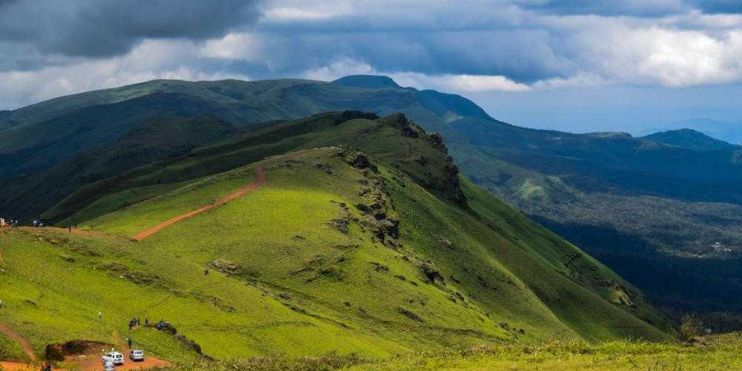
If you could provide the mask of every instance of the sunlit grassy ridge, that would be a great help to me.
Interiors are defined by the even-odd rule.
[[[651,370],[735,370],[742,369],[742,360],[739,356],[739,350],[742,345],[742,334],[737,333],[706,338],[708,344],[699,346],[660,344],[637,342],[611,342],[597,345],[593,345],[577,342],[562,342],[554,341],[541,344],[506,346],[486,346],[440,353],[408,354],[383,362],[364,363],[350,368],[356,370],[483,369],[536,370],[632,370],[640,369]]]
[[[348,113],[324,115],[281,125],[177,159],[155,163],[81,190],[56,208],[64,221],[95,232],[86,237],[59,231],[29,229],[10,232],[0,286],[3,319],[29,339],[38,353],[48,344],[82,338],[110,342],[115,335],[130,336],[149,351],[176,362],[189,362],[197,355],[176,338],[147,328],[128,333],[125,322],[132,317],[168,320],[206,355],[219,359],[238,359],[261,355],[316,356],[332,352],[377,359],[408,352],[485,344],[526,343],[552,338],[594,341],[633,338],[670,341],[669,326],[642,298],[638,291],[599,263],[458,175],[438,137],[429,135],[399,115],[382,119]],[[232,202],[176,224],[139,243],[129,239],[133,234],[174,216],[207,204],[254,179],[256,166],[264,166],[268,181],[264,186]]]

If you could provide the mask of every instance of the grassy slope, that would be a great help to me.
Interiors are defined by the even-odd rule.
[[[442,353],[409,354],[385,361],[363,364],[349,368],[355,370],[409,370],[432,369],[475,369],[542,370],[593,370],[597,369],[614,370],[633,370],[640,369],[663,370],[734,370],[742,368],[742,360],[737,353],[742,345],[742,334],[736,333],[710,337],[707,345],[692,346],[644,343],[614,342],[597,345],[592,345],[576,342],[552,342],[538,345],[482,347]]]
[[[304,268],[296,262],[311,262],[318,255],[326,256],[323,261],[338,260],[342,255],[344,262],[356,260],[346,254],[322,248],[329,245],[344,246],[365,238],[361,235],[344,241],[327,240],[328,227],[321,224],[337,216],[337,209],[330,200],[353,205],[361,200],[352,198],[355,192],[354,183],[334,185],[346,187],[337,193],[309,192],[305,189],[321,189],[338,177],[354,179],[353,173],[329,175],[313,167],[310,161],[308,171],[298,168],[287,169],[285,174],[276,170],[269,170],[270,186],[250,197],[215,211],[212,220],[192,219],[164,231],[147,242],[191,254],[203,264],[218,258],[234,260],[257,277],[282,277]],[[429,194],[416,185],[405,182],[403,187],[396,183],[389,186],[393,193],[401,195],[394,200],[403,220],[415,220],[414,224],[403,230],[403,244],[415,248],[402,254],[432,258],[446,278],[460,280],[462,287],[443,287],[441,294],[445,305],[446,298],[458,290],[484,303],[483,317],[490,316],[498,323],[503,322],[517,328],[525,328],[527,334],[539,338],[563,332],[574,335],[570,329],[559,322],[529,289],[538,283],[543,290],[560,290],[546,281],[561,280],[561,276],[545,272],[522,271],[525,283],[508,271],[499,259],[506,258],[512,267],[533,266],[536,271],[542,270],[544,266],[536,265],[531,255],[522,253],[506,239],[498,236],[471,216]],[[187,204],[206,204],[228,189],[222,184],[232,184],[229,179],[200,192],[170,194],[92,221],[90,225],[111,232],[132,234],[142,228],[141,221],[155,214],[162,220],[180,213],[156,205]],[[582,314],[596,313],[623,316],[628,325],[642,327],[643,324],[595,298],[566,279],[559,284],[573,287],[558,294],[572,294],[571,300],[555,301],[557,306],[567,306],[562,312],[576,311]],[[602,329],[610,322],[600,318],[582,319],[574,321],[584,326],[590,322],[593,328],[579,329],[580,334],[592,339],[628,335],[632,332],[619,329]],[[382,259],[378,256],[383,250],[374,254],[377,262],[389,267],[390,285],[400,286],[393,275],[420,276],[414,266],[394,270],[394,255]],[[342,289],[322,288],[303,294],[318,298],[330,302],[341,292],[353,298],[352,290],[342,284]],[[292,238],[297,235],[303,236],[302,244],[308,245],[306,254],[286,260],[284,248],[296,244]],[[268,283],[301,292],[306,289],[303,276],[286,281],[280,280]],[[428,303],[419,312],[443,316],[441,323],[451,322],[445,317],[455,315],[455,307],[448,314]],[[389,308],[389,303],[383,303],[379,309],[388,312],[379,317],[395,316],[396,307]],[[374,267],[369,260],[367,266],[344,268],[341,272],[358,270],[371,272]],[[584,310],[584,306],[592,301],[602,303],[600,311]],[[576,252],[573,247],[565,247],[552,258],[559,261],[564,254]],[[379,299],[359,303],[368,312]],[[359,298],[365,294],[361,279],[351,287],[360,287]],[[443,239],[449,240],[455,248],[441,249]],[[488,246],[497,241],[506,246],[494,251]],[[518,234],[516,227],[504,225],[513,237]],[[312,162],[321,164],[327,156],[321,154]],[[477,277],[485,277],[495,282],[482,284]],[[234,232],[245,226],[249,229],[243,234]],[[292,188],[273,193],[272,188]],[[274,222],[262,225],[261,217]],[[442,265],[450,259],[455,259],[451,266]],[[497,213],[508,208],[500,203]],[[290,265],[282,268],[277,262],[285,262]],[[218,234],[202,233],[218,229]],[[336,162],[330,164],[334,169],[341,165]],[[380,298],[392,295],[382,291]],[[533,246],[545,243],[536,239]],[[193,202],[200,194],[202,202]],[[336,305],[348,300],[334,300]],[[237,215],[227,214],[232,208]],[[311,241],[321,242],[312,247]],[[473,200],[480,203],[487,198]],[[345,276],[341,281],[353,279]],[[240,202],[247,203],[240,209]],[[539,227],[530,226],[535,232]]]
[[[594,340],[636,336],[655,340],[668,339],[665,334],[628,313],[661,323],[635,292],[630,294],[637,308],[613,303],[615,284],[632,291],[628,285],[589,257],[566,258],[580,252],[464,180],[463,188],[470,201],[465,209],[446,198],[452,192],[439,184],[447,156],[429,144],[429,138],[401,137],[397,123],[356,119],[317,128],[269,148],[268,153],[289,147],[294,151],[264,160],[269,184],[247,196],[176,225],[138,244],[124,238],[147,226],[209,202],[252,179],[255,163],[225,173],[186,181],[173,174],[187,173],[200,162],[227,158],[223,150],[211,149],[197,156],[139,171],[128,183],[136,187],[103,196],[70,221],[100,215],[79,224],[110,235],[85,237],[36,230],[12,232],[5,254],[6,265],[0,291],[6,304],[3,317],[40,351],[46,343],[82,338],[110,341],[113,331],[126,334],[125,321],[132,316],[171,320],[181,333],[200,344],[206,354],[223,359],[265,354],[316,355],[334,350],[378,357],[406,351],[509,341],[532,341],[556,336]],[[388,211],[401,219],[401,236],[394,244],[385,244],[375,238],[356,205],[370,201],[359,193],[364,184],[378,184],[394,206]],[[173,360],[187,360],[192,355],[171,338],[155,331],[139,330],[132,337],[151,351]],[[379,173],[364,173],[347,164],[333,144],[345,144],[366,150],[380,167]],[[203,269],[219,258],[240,265],[236,276],[214,272],[204,278]],[[348,219],[347,234],[332,226],[332,219]],[[426,269],[440,274],[431,283],[424,273]],[[245,139],[264,149],[258,136]],[[101,309],[106,315],[102,324],[94,315]],[[161,184],[147,186],[142,178]]]
[[[17,231],[10,236],[11,247],[5,250],[5,261],[14,263],[3,268],[5,278],[0,288],[5,302],[3,320],[29,339],[36,350],[41,351],[47,343],[84,339],[112,342],[114,332],[132,337],[135,342],[151,352],[176,360],[186,360],[193,355],[185,350],[172,338],[156,331],[143,329],[128,333],[125,325],[130,317],[139,316],[155,321],[161,319],[171,320],[180,332],[202,345],[205,353],[218,358],[243,357],[261,354],[320,354],[332,350],[343,352],[355,351],[370,356],[379,356],[406,349],[381,339],[364,335],[296,312],[262,289],[227,277],[217,272],[203,276],[203,267],[163,250],[141,249],[137,244],[116,238],[84,238],[51,232]],[[135,277],[154,277],[154,282],[142,285],[125,278],[127,272]],[[97,319],[98,310],[104,313],[103,322]],[[122,266],[111,267],[111,262]]]

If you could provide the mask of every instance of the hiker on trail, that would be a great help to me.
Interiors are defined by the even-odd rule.
[[[99,310],[98,315],[99,320],[102,320],[103,314],[101,310],[100,312]]]
[[[127,339],[125,339],[128,346],[128,348],[130,348],[131,350],[132,344],[132,339],[128,337],[125,338]]]
[[[204,275],[207,276],[208,276],[209,272],[209,270],[207,267],[204,271]]]
[[[43,371],[52,371],[52,367],[49,361],[46,361],[43,365],[41,369]]]

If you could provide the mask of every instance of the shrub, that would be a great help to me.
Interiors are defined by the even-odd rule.
[[[687,314],[682,317],[680,329],[680,335],[683,340],[689,340],[701,334],[703,329],[703,324],[701,319],[696,316],[692,314]]]

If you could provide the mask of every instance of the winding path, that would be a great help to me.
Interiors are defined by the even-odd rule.
[[[23,351],[29,358],[32,362],[36,362],[38,359],[31,346],[29,342],[14,330],[5,324],[0,323],[0,332],[7,337],[20,345]]]
[[[259,188],[265,183],[267,179],[265,174],[264,167],[261,165],[256,168],[257,174],[256,179],[248,184],[219,199],[213,203],[171,218],[159,224],[142,231],[133,236],[132,239],[137,241],[141,241],[164,229],[169,227],[183,220],[185,220],[207,211],[226,204],[251,192]]]

